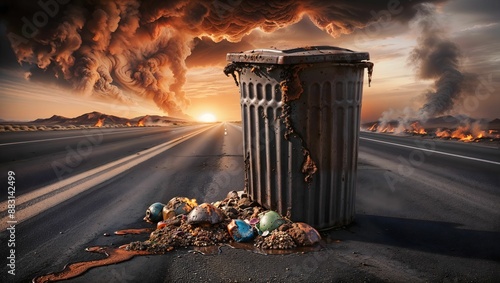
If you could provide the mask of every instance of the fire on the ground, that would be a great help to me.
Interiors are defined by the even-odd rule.
[[[493,141],[500,140],[500,134],[498,130],[489,129],[491,130],[482,129],[481,125],[477,123],[467,123],[454,128],[444,128],[426,129],[417,121],[412,123],[407,127],[402,126],[389,123],[383,124],[375,123],[367,127],[366,131],[382,133],[400,134],[404,134],[426,136],[444,139],[450,139],[465,142],[478,142],[484,140],[488,140]]]

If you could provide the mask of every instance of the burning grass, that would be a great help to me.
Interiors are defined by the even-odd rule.
[[[496,141],[500,141],[500,134],[498,130],[492,129],[486,130],[483,125],[477,122],[467,122],[454,128],[441,128],[433,129],[431,128],[425,129],[417,120],[406,127],[393,123],[388,123],[383,125],[376,123],[367,126],[364,130],[371,132],[385,133],[405,135],[424,136],[432,138],[435,138],[465,142]]]
[[[99,127],[99,128],[104,126],[104,123],[106,118],[105,117],[103,118],[99,118],[95,124],[94,123],[94,127]]]
[[[459,127],[455,129],[437,129],[435,132],[435,136],[439,138],[446,139],[451,139],[458,140],[464,142],[478,142],[482,140],[500,140],[500,133],[496,130],[483,130],[476,125],[465,125]]]

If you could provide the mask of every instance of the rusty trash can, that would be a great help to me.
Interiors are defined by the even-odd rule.
[[[260,49],[227,54],[227,61],[231,62],[225,68],[224,72],[233,76],[240,91],[243,134],[243,149],[245,161],[245,189],[253,198],[267,208],[288,216],[293,221],[306,222],[318,229],[340,226],[351,223],[355,215],[355,201],[357,160],[364,68],[368,68],[368,77],[370,81],[373,68],[368,52],[356,52],[342,48],[327,46],[315,46],[288,50]]]

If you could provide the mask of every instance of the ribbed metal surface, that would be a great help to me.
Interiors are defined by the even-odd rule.
[[[335,65],[327,63],[321,63],[302,70],[299,75],[304,90],[299,99],[289,102],[291,107],[290,116],[295,134],[285,139],[286,130],[283,114],[283,99],[280,87],[282,76],[281,66],[262,66],[259,72],[243,67],[240,74],[240,86],[244,142],[246,188],[251,196],[268,208],[290,216],[292,220],[306,222],[318,228],[334,227],[349,224],[354,218],[357,155],[360,113],[363,81],[363,68],[352,65]],[[312,182],[307,183],[302,168],[304,161],[304,149],[308,150],[318,169],[312,177]]]

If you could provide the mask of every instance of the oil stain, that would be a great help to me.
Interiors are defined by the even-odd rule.
[[[124,249],[125,245],[118,248],[96,246],[87,248],[85,251],[103,254],[107,257],[102,259],[82,262],[73,263],[66,265],[62,271],[48,274],[34,278],[32,282],[36,283],[61,281],[76,277],[84,273],[90,269],[96,267],[114,264],[129,260],[138,255],[152,255],[152,252],[142,251],[128,251]]]
[[[106,257],[102,259],[89,261],[72,263],[65,266],[64,270],[33,278],[32,283],[52,282],[70,279],[81,275],[90,269],[96,267],[109,265],[127,261],[136,256],[149,255],[158,255],[154,253],[146,251],[127,250],[124,248],[128,245],[123,245],[117,248],[102,246],[98,246],[86,248],[86,251],[96,253],[104,254]],[[266,250],[255,247],[252,243],[243,243],[233,242],[228,244],[199,247],[193,246],[191,252],[198,253],[204,255],[216,255],[222,253],[221,246],[227,246],[236,249],[241,249],[264,255],[279,255],[300,254],[319,251],[326,247],[329,241],[321,240],[320,242],[310,246],[298,247],[286,250]],[[129,229],[119,230],[114,233],[116,235],[125,235],[132,234],[134,235],[151,233],[155,229],[149,228],[140,228],[138,229]]]

